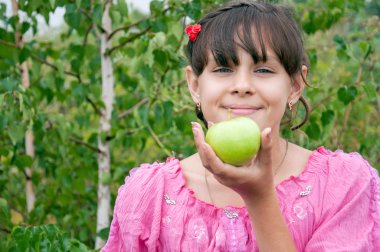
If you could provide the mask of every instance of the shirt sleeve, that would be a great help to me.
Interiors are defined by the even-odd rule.
[[[304,251],[312,252],[335,251],[380,251],[380,181],[377,171],[368,164],[359,154],[355,153],[346,154],[342,152],[332,154],[327,163],[328,166],[324,193],[321,193],[322,203],[321,217],[317,221],[315,230]]]
[[[115,204],[113,219],[110,228],[110,233],[106,245],[102,248],[101,252],[136,251],[155,251],[155,247],[158,239],[161,219],[161,203],[163,198],[164,178],[161,168],[161,164],[156,163],[152,165],[143,165],[142,167],[133,169],[130,173],[130,176],[126,178],[125,183],[119,189]]]

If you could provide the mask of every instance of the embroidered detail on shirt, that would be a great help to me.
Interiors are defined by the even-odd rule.
[[[227,217],[231,219],[239,217],[237,216],[239,215],[235,212],[231,212],[225,209],[223,209],[223,211]]]
[[[311,192],[312,187],[309,185],[307,186],[306,187],[304,191],[301,191],[299,195],[303,197],[304,196],[306,196],[310,194]]]
[[[165,202],[169,205],[175,205],[176,203],[176,201],[172,199],[170,199],[168,195],[165,194],[164,196]]]
[[[197,239],[197,240],[201,240],[205,235],[206,237],[206,231],[205,227],[201,225],[195,224],[193,227],[193,237]]]
[[[169,225],[171,222],[171,217],[170,216],[166,216],[162,218],[162,222],[164,225],[169,226]]]
[[[301,220],[303,220],[307,215],[307,211],[302,207],[302,203],[297,203],[299,204],[294,205],[293,210],[297,217]]]

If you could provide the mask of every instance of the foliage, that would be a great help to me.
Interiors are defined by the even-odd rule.
[[[107,238],[108,230],[95,234],[97,194],[97,145],[99,110],[103,105],[101,100],[100,51],[97,33],[101,31],[102,5],[101,1],[80,1],[50,0],[48,4],[39,0],[19,0],[20,8],[27,18],[21,20],[17,26],[17,17],[5,16],[5,5],[0,5],[0,229],[0,247],[15,251],[28,247],[36,251],[57,248],[64,251],[86,251],[93,247],[96,234]],[[130,8],[123,0],[114,1],[111,11],[114,32],[110,36],[113,48],[108,53],[112,56],[116,83],[115,88],[116,95],[111,134],[102,137],[109,139],[111,144],[112,176],[102,179],[111,186],[113,205],[117,190],[130,169],[143,162],[162,161],[170,154],[182,159],[194,152],[190,122],[196,120],[193,104],[187,92],[183,69],[186,63],[182,51],[186,39],[183,34],[184,24],[199,19],[204,11],[223,1],[178,1],[172,0],[152,1],[150,5],[151,12],[148,16]],[[322,145],[332,149],[341,148],[347,151],[358,151],[378,169],[380,162],[380,142],[377,137],[379,132],[380,88],[379,18],[380,6],[375,1],[333,0],[294,0],[295,11],[305,32],[305,39],[311,63],[308,88],[305,95],[311,106],[311,118],[305,126],[294,132],[284,128],[283,134],[305,147],[312,149]],[[65,8],[65,26],[57,33],[51,30],[46,34],[38,34],[36,12],[49,22],[49,14],[58,8]],[[24,189],[26,167],[33,167],[32,181],[36,190],[37,200],[35,209],[27,214]],[[25,152],[24,132],[31,128],[35,136],[36,157],[31,159]],[[24,61],[28,62],[31,86],[28,90],[22,87],[18,64]],[[15,46],[15,30],[21,31],[27,39],[22,50]],[[297,120],[305,113],[299,109]]]

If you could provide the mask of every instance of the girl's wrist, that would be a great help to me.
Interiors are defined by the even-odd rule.
[[[272,204],[275,200],[277,203],[277,193],[275,187],[273,182],[269,187],[268,183],[263,189],[259,191],[257,190],[254,192],[247,194],[240,194],[243,200],[246,204],[247,206],[250,205],[258,206],[259,205],[265,205]]]

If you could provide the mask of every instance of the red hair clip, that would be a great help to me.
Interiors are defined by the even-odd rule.
[[[189,39],[193,42],[195,41],[198,35],[201,30],[201,25],[199,24],[194,24],[196,25],[191,25],[187,26],[186,30],[185,31],[188,36],[189,36]]]

